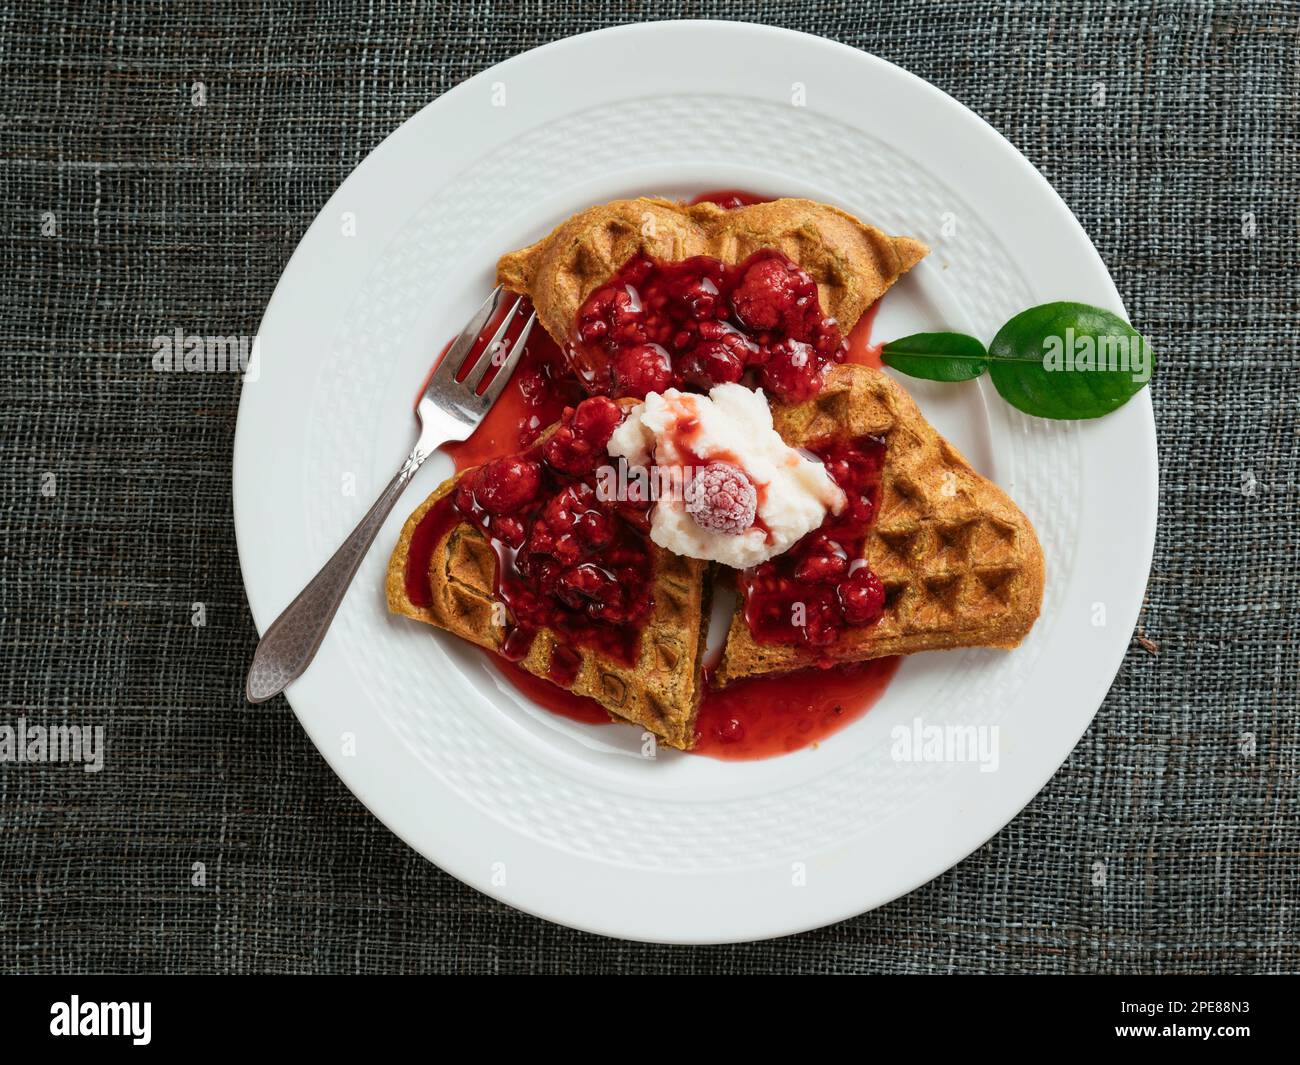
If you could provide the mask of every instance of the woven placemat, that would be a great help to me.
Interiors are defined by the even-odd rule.
[[[1297,441],[1296,112],[1300,8],[1285,2],[888,3],[446,3],[417,5],[116,4],[69,2],[14,5],[0,22],[0,218],[2,529],[0,722],[104,726],[109,750],[98,774],[73,765],[0,764],[0,966],[6,971],[1198,972],[1300,970],[1294,903],[1300,875]],[[456,82],[519,51],[583,30],[665,15],[739,17],[815,32],[883,56],[938,85],[988,119],[1046,173],[1096,242],[1133,316],[1163,358],[1153,387],[1161,454],[1161,522],[1142,630],[1157,655],[1135,643],[1109,697],[1070,760],[1022,815],[971,858],[915,893],[864,917],[790,939],[717,949],[630,945],[551,926],[478,895],[411,852],[356,801],[321,760],[282,700],[265,710],[244,704],[241,683],[256,637],[244,599],[231,524],[230,465],[239,387],[234,375],[153,373],[151,339],[160,334],[251,335],[294,244],[341,179],[395,126]]]

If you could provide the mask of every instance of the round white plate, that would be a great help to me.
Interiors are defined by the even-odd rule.
[[[1002,828],[1045,784],[1089,724],[1122,661],[1142,598],[1154,540],[1157,475],[1153,417],[1147,392],[1100,422],[1061,425],[1019,416],[982,383],[939,386],[906,380],[925,413],[984,473],[1005,487],[1038,527],[1049,579],[1042,617],[1019,650],[930,653],[908,659],[877,706],[817,748],[762,762],[730,763],[665,751],[654,762],[640,758],[635,729],[581,726],[542,711],[500,684],[478,650],[385,611],[381,584],[403,518],[450,470],[441,455],[427,464],[380,535],[313,666],[287,693],[304,728],[351,791],[408,844],[466,883],[529,913],[607,935],[672,942],[736,941],[787,934],[837,921],[884,903],[939,875]],[[983,121],[935,88],[882,60],[812,36],[731,22],[635,24],[566,40],[514,58],[457,86],[404,124],[347,178],[308,230],[279,283],[262,324],[258,360],[243,389],[234,460],[234,517],[249,603],[263,631],[354,525],[413,444],[412,400],[434,357],[490,287],[496,256],[537,238],[576,209],[629,194],[690,195],[714,187],[811,197],[841,206],[886,230],[927,240],[933,253],[884,298],[874,331],[878,340],[945,327],[989,338],[1016,311],[1054,299],[1078,299],[1124,313],[1117,291],[1085,233],[1036,169]],[[904,761],[894,757],[894,729],[910,729],[920,726],[983,726],[997,737],[997,763]]]

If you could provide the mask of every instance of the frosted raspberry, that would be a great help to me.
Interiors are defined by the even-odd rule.
[[[755,486],[741,469],[730,463],[715,461],[695,473],[687,494],[686,509],[698,525],[705,529],[733,535],[742,533],[753,526],[757,509],[757,494]]]

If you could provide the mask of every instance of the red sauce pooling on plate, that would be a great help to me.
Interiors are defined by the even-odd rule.
[[[878,369],[883,365],[881,358],[883,344],[872,343],[872,333],[874,322],[880,305],[879,300],[870,306],[850,332],[847,341],[848,349],[844,361],[848,363],[862,365]]]
[[[697,723],[698,741],[692,753],[727,760],[753,760],[778,756],[815,745],[864,715],[883,693],[897,669],[900,659],[893,657],[834,667],[740,681],[719,690],[710,688],[706,692]]]
[[[816,745],[863,716],[884,692],[900,664],[897,656],[866,662],[737,682],[721,690],[705,689],[697,725],[698,741],[690,754],[726,760],[759,760],[779,756]],[[558,715],[592,725],[612,724],[609,714],[595,700],[578,695],[535,676],[497,655],[488,656],[504,677],[533,702]]]
[[[487,658],[506,680],[530,700],[548,711],[586,724],[599,725],[612,723],[607,711],[593,699],[578,695],[549,681],[536,676],[514,663],[497,655],[487,654]]]

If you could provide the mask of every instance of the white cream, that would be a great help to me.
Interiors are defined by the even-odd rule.
[[[659,497],[651,519],[651,538],[656,544],[679,555],[715,561],[738,569],[749,568],[781,553],[823,522],[828,509],[837,514],[845,504],[845,496],[820,464],[785,444],[773,427],[769,405],[763,393],[732,383],[715,386],[707,397],[676,391],[649,394],[643,403],[633,408],[608,442],[609,455],[624,458],[630,467],[686,467],[695,461],[727,461],[741,467],[759,491],[756,526],[736,535],[701,528],[691,517],[679,492]],[[683,455],[678,438],[687,437],[690,453]],[[694,422],[689,432],[679,432],[681,425]]]

